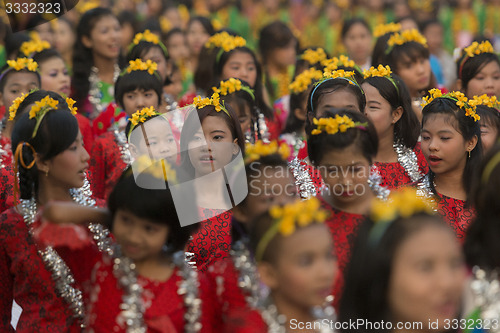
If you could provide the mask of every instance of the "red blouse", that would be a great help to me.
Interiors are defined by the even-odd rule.
[[[13,157],[11,143],[11,139],[0,134],[0,149],[4,151],[0,154],[0,166],[3,164],[5,166],[11,165],[13,161]]]
[[[2,168],[0,168],[0,213],[13,206],[14,204],[13,192],[15,179],[13,169],[11,165],[9,165]]]
[[[465,233],[468,227],[471,223],[475,217],[475,208],[468,206],[466,206],[465,201],[448,197],[438,193],[438,212],[451,227],[455,232],[459,241],[463,244],[465,240]]]
[[[91,155],[90,165],[89,169],[91,179],[92,191],[95,197],[105,199],[107,198],[118,181],[123,171],[127,166],[123,160],[120,150],[113,132],[108,132],[95,140]]]

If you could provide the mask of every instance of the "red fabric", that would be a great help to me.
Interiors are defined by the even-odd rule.
[[[443,195],[438,193],[439,198],[438,201],[438,212],[444,219],[452,228],[455,232],[459,241],[463,244],[465,240],[465,233],[468,227],[471,223],[475,217],[475,209],[472,207],[466,207],[465,201],[452,198]]]
[[[91,128],[89,119],[85,117],[80,114],[76,114],[76,118],[78,122],[79,126],[83,139],[84,145],[88,152],[91,153],[90,148],[91,150],[94,140],[94,136]]]
[[[179,101],[179,107],[183,108],[182,107],[192,104],[194,99],[197,95],[195,93],[191,92],[188,92],[182,96]]]
[[[15,179],[12,165],[8,165],[3,168],[0,168],[0,213],[13,206],[14,206],[14,200],[13,196]]]
[[[2,290],[2,297],[0,297],[0,332],[13,332],[10,322],[13,298],[20,305],[23,310],[17,326],[17,332],[80,332],[79,324],[72,318],[72,312],[63,299],[56,294],[55,287],[51,274],[46,268],[29,233],[23,218],[13,207],[0,214],[0,290]],[[77,265],[77,261],[82,262],[87,259],[78,255],[74,257],[74,264]],[[75,277],[79,276],[78,272],[74,272]]]
[[[374,162],[374,164],[378,169],[379,173],[382,178],[382,186],[386,187],[391,190],[411,183],[413,182],[403,167],[399,162],[385,163],[378,162]],[[415,154],[416,154],[420,173],[422,176],[428,173],[429,169],[428,164],[422,152],[420,147],[420,143],[418,143],[414,150]]]
[[[269,331],[267,325],[263,320],[259,311],[246,308],[235,308],[230,310],[228,317],[224,324],[224,328],[222,332],[227,333],[265,333]]]
[[[89,169],[92,181],[91,186],[94,196],[103,199],[107,199],[111,191],[116,184],[126,166],[121,157],[121,153],[113,132],[108,132],[95,140],[91,155],[90,165]]]
[[[1,155],[0,156],[0,165],[3,164],[7,166],[7,165],[11,165],[13,161],[13,156],[10,138],[7,137],[0,134],[0,148],[2,148],[5,152]]]
[[[94,137],[98,137],[106,133],[111,126],[122,118],[126,117],[127,114],[120,109],[116,103],[110,103],[105,110],[94,119],[92,123],[92,130]]]
[[[3,104],[1,107],[0,105],[0,119],[4,119],[3,118],[6,112],[6,108]]]
[[[279,122],[275,119],[276,120],[272,120],[265,118],[265,121],[268,128],[269,136],[269,140],[278,140],[281,133],[281,130]]]
[[[197,269],[201,271],[206,271],[209,265],[213,262],[228,257],[231,240],[231,221],[232,211],[221,211],[210,209],[200,209],[200,216],[213,216],[199,223],[199,228],[192,236],[186,247],[188,253],[189,252],[194,253],[193,261],[195,261]]]
[[[335,283],[334,282],[333,294],[335,298],[335,306],[338,306],[342,292],[344,283],[343,277],[345,269],[350,259],[352,246],[356,237],[358,228],[365,218],[365,215],[354,214],[341,211],[333,207],[324,200],[325,199],[320,196],[321,206],[328,211],[329,215],[328,219],[325,221],[332,235],[338,262],[339,271]]]

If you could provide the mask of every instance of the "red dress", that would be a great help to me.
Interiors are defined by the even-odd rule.
[[[2,168],[0,168],[0,213],[13,206],[14,204],[13,192],[15,179],[13,169],[11,165],[9,165]]]
[[[91,128],[89,119],[77,113],[75,116],[78,122],[79,128],[83,139],[84,145],[88,152],[90,153],[90,149],[92,148],[94,141],[94,136]]]
[[[323,197],[319,197],[321,202],[321,206],[328,211],[329,215],[328,219],[325,221],[332,235],[339,269],[335,283],[334,282],[333,294],[335,298],[335,304],[338,305],[341,296],[344,283],[343,277],[345,269],[350,259],[352,247],[357,234],[357,230],[366,217],[363,215],[350,213],[338,210],[327,203]]]
[[[5,166],[11,165],[13,160],[13,156],[10,137],[3,136],[0,132],[0,167]]]
[[[197,269],[201,271],[206,271],[209,265],[213,262],[228,257],[231,241],[231,221],[232,211],[220,211],[212,209],[200,209],[200,216],[213,216],[199,223],[199,228],[192,236],[186,247],[186,251],[194,254],[193,260],[196,264]]]
[[[13,298],[23,310],[17,326],[17,332],[81,332],[79,324],[65,300],[56,294],[56,289],[52,274],[46,267],[39,254],[37,247],[29,233],[23,217],[13,207],[0,214],[0,288],[2,292],[0,299],[0,332],[15,332],[10,324]],[[65,262],[78,268],[81,261],[87,259],[78,254],[73,257],[73,263]],[[83,270],[73,271],[75,279],[79,277]],[[74,285],[80,289],[81,285]]]
[[[127,165],[123,160],[114,132],[110,131],[101,136],[95,140],[91,155],[90,167],[89,168],[91,179],[92,191],[95,197],[99,198],[106,199],[117,182]]]
[[[455,232],[459,241],[463,244],[465,240],[465,234],[468,227],[471,223],[475,217],[475,209],[470,206],[466,206],[466,202],[462,200],[451,198],[438,193],[438,212],[451,227]]]
[[[374,162],[374,165],[376,165],[382,178],[382,182],[381,185],[389,189],[393,189],[412,183],[416,181],[415,179],[411,179],[404,167],[398,162],[383,163],[381,162]],[[418,171],[420,174],[422,176],[428,173],[428,164],[422,152],[420,146],[419,142],[413,151],[416,155],[418,166]]]

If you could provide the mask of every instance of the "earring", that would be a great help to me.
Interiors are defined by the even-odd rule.
[[[46,172],[46,177],[48,177],[49,169],[47,169]]]
[[[468,151],[468,157],[470,160],[471,155],[471,151]]]

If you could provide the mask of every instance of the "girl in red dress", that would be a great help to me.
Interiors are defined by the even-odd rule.
[[[466,271],[462,252],[453,232],[440,217],[436,216],[431,205],[416,196],[415,189],[405,189],[403,193],[394,194],[388,202],[375,202],[370,213],[371,219],[364,222],[360,227],[349,265],[345,275],[345,286],[340,305],[338,321],[344,323],[362,318],[366,324],[345,327],[341,332],[355,333],[382,332],[386,333],[400,331],[395,327],[402,327],[401,331],[436,332],[451,332],[445,323],[459,321]],[[430,329],[428,323],[433,323]]]
[[[84,313],[81,285],[73,281],[81,272],[69,270],[65,262],[49,247],[36,245],[32,238],[35,216],[39,208],[44,206],[49,200],[72,201],[86,205],[95,205],[88,188],[76,190],[84,185],[89,156],[84,147],[76,118],[71,114],[76,111],[68,106],[61,97],[53,100],[46,91],[46,97],[38,102],[27,112],[17,115],[12,135],[12,144],[16,147],[14,156],[15,168],[19,167],[19,191],[13,191],[16,196],[20,194],[21,203],[3,212],[0,216],[0,282],[3,292],[0,302],[0,331],[5,332],[13,332],[10,322],[13,299],[23,310],[17,326],[17,332],[80,332]],[[73,264],[78,268],[78,257],[73,257]],[[97,251],[97,247],[92,247],[91,251]]]
[[[113,187],[124,170],[132,161],[126,134],[123,128],[112,127],[111,130],[96,139],[92,151],[92,156],[90,164],[90,170],[94,195],[99,198],[107,198]],[[150,107],[157,109],[161,100],[162,90],[162,85],[159,74],[156,70],[156,64],[151,62],[143,62],[139,59],[130,62],[127,68],[117,80],[115,86],[115,99],[118,104],[125,112],[129,116],[143,108]]]
[[[419,122],[411,106],[411,99],[405,84],[396,75],[392,75],[389,67],[380,66],[377,68],[371,67],[370,70],[364,72],[365,80],[362,85],[367,101],[365,112],[376,128],[379,141],[379,148],[374,160],[383,180],[382,185],[392,189],[419,180],[428,170],[427,164],[417,141],[420,133]]]
[[[369,210],[373,197],[385,198],[389,191],[380,185],[380,176],[372,170],[373,159],[377,153],[378,141],[374,126],[361,112],[341,109],[339,110],[327,110],[322,118],[314,120],[316,128],[310,134],[308,140],[308,150],[311,161],[321,174],[326,186],[321,195],[320,199],[323,207],[329,211],[330,215],[326,222],[333,238],[340,271],[343,272],[349,260],[353,240],[356,235],[359,225]],[[336,283],[334,293],[337,303],[340,295],[343,282],[340,274]]]
[[[482,157],[482,149],[480,131],[478,121],[479,116],[475,112],[475,106],[471,106],[463,93],[455,92],[444,95],[438,89],[429,91],[431,95],[423,110],[422,131],[422,151],[429,164],[430,172],[416,184],[420,194],[435,199],[438,204],[438,211],[455,231],[459,240],[463,243],[466,230],[474,216],[474,210],[467,201],[472,185],[477,165]]]
[[[241,160],[245,150],[244,139],[237,115],[229,105],[220,105],[217,94],[216,92],[210,99],[199,99],[196,104],[196,110],[192,110],[187,116],[181,135],[180,145],[181,163],[181,168],[187,175],[185,182],[192,182],[198,199],[193,202],[193,209],[198,210],[201,222],[199,230],[194,234],[187,247],[187,251],[194,254],[194,260],[199,270],[205,271],[211,262],[227,257],[231,242],[231,209],[238,203],[228,190],[231,170]]]

